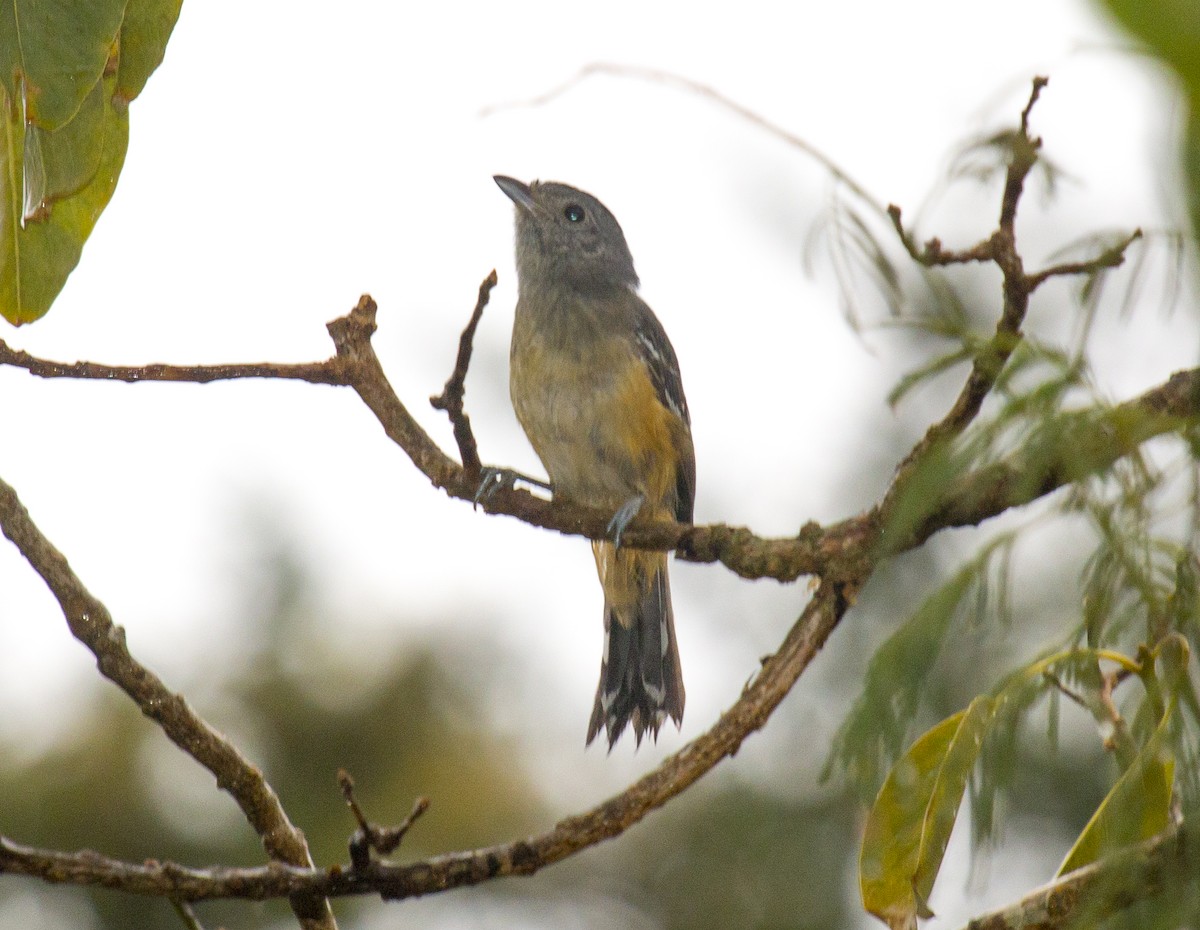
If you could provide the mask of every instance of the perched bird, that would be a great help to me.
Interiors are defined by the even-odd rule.
[[[639,745],[646,730],[656,736],[666,716],[681,724],[685,698],[670,596],[666,553],[621,548],[620,535],[635,516],[692,522],[695,489],[695,463],[689,416],[676,355],[658,319],[637,294],[638,279],[624,235],[613,214],[593,196],[561,183],[535,181],[529,185],[499,174],[494,180],[516,206],[516,258],[518,293],[511,347],[511,397],[518,418],[550,478],[554,496],[612,511],[611,540],[591,544],[604,596],[605,641],[598,689],[586,737],[589,745],[603,725],[611,748],[630,721]]]

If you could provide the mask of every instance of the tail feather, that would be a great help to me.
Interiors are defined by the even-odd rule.
[[[602,576],[605,581],[605,642],[599,684],[586,738],[589,745],[603,726],[611,749],[627,725],[632,723],[638,746],[647,730],[655,737],[668,715],[679,725],[682,720],[685,697],[671,605],[666,559],[663,554],[613,550],[605,544],[598,544],[597,562],[604,562]]]

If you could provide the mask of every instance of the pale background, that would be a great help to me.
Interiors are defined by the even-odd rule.
[[[398,394],[448,451],[454,447],[445,418],[425,401],[442,388],[480,279],[494,266],[501,277],[478,333],[466,400],[485,460],[541,474],[507,401],[507,342],[515,296],[510,206],[491,174],[567,181],[600,196],[622,222],[649,301],[675,342],[692,411],[699,473],[696,522],[731,522],[773,535],[858,512],[883,489],[897,450],[945,401],[932,391],[892,412],[884,400],[900,371],[885,332],[859,337],[847,326],[827,261],[806,274],[802,259],[812,225],[829,203],[831,183],[804,155],[704,101],[665,86],[597,75],[543,106],[481,110],[542,95],[594,60],[653,67],[699,79],[822,149],[882,202],[898,202],[913,216],[962,139],[1012,124],[1035,73],[1052,77],[1032,124],[1069,177],[1055,201],[1029,196],[1030,259],[1091,229],[1177,223],[1162,180],[1174,138],[1169,84],[1085,3],[1065,1],[858,3],[368,4],[186,3],[163,65],[132,109],[130,151],[118,189],[62,295],[43,321],[2,336],[38,356],[135,364],[315,360],[331,354],[324,325],[369,291],[381,306],[375,344]],[[496,726],[521,743],[549,801],[561,815],[604,797],[709,726],[800,612],[806,587],[742,582],[723,570],[675,563],[672,572],[689,699],[685,724],[635,755],[627,738],[610,757],[581,745],[600,660],[600,597],[587,544],[480,514],[430,488],[349,390],[253,380],[207,386],[46,381],[0,369],[0,473],[127,632],[134,653],[202,706],[206,680],[241,652],[227,609],[246,579],[249,523],[268,521],[305,551],[340,622],[305,647],[355,659],[357,676],[402,654],[406,636],[476,631],[527,661],[491,670]],[[91,657],[68,636],[54,602],[12,547],[0,545],[0,735],[31,753],[60,734],[98,687]],[[779,746],[768,725],[727,768],[779,791],[809,791],[857,681],[828,682],[820,659],[780,712],[808,722],[804,748]],[[1149,310],[1097,346],[1112,397],[1125,397],[1196,361],[1194,320]],[[952,856],[933,899],[946,927],[1048,879],[1070,841],[1057,848],[999,850],[984,888],[965,886],[966,854]],[[950,198],[922,232],[966,245],[992,228],[995,193]],[[509,926],[522,912],[496,902],[461,913],[452,894],[389,917],[477,926]],[[575,902],[553,921],[589,926],[586,906]]]

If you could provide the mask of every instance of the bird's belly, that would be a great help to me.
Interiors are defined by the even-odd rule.
[[[548,474],[556,494],[594,505],[617,508],[638,494],[657,504],[674,478],[670,430],[665,411],[655,396],[652,386],[635,365],[605,365],[603,357],[560,359],[548,358],[543,346],[514,358],[512,392],[515,411]]]

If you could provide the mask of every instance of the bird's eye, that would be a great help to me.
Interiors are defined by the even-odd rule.
[[[585,215],[584,209],[577,204],[569,204],[564,210],[564,215],[567,220],[572,223],[577,223],[583,220]]]

